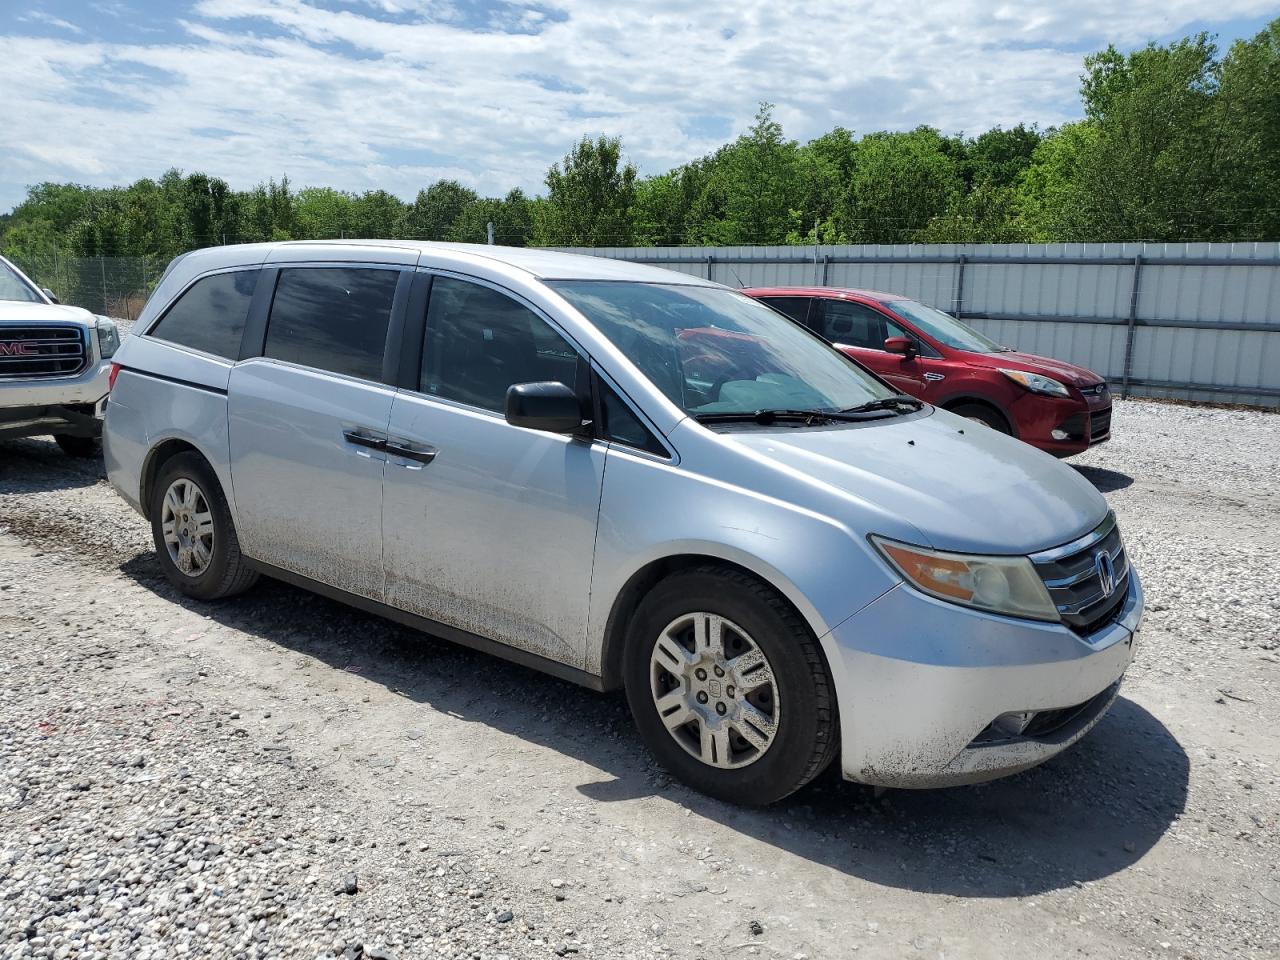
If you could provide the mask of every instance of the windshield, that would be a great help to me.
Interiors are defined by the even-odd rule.
[[[883,305],[899,316],[911,322],[927,335],[951,348],[981,353],[1005,352],[1006,348],[948,314],[913,300],[883,300]]]
[[[836,350],[770,308],[735,291],[717,287],[609,281],[559,281],[548,284],[575,306],[678,406],[692,415],[744,413],[778,409],[834,412],[893,396],[893,392]]]
[[[21,276],[4,261],[0,261],[0,300],[28,302],[43,302],[39,294],[28,285]]]

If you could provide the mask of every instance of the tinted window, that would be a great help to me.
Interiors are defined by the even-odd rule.
[[[433,280],[428,309],[420,388],[426,393],[503,413],[507,390],[512,384],[556,380],[575,388],[579,357],[573,347],[534,312],[498,291],[477,284],[441,276]]]
[[[834,343],[870,349],[882,350],[885,338],[885,319],[882,314],[863,305],[843,300],[823,300],[821,334]]]
[[[152,337],[231,360],[239,358],[242,334],[259,273],[257,269],[212,275],[199,280],[178,299],[149,333]]]
[[[645,425],[609,384],[597,377],[602,420],[599,435],[605,439],[654,453],[663,456],[669,455]]]
[[[345,268],[298,268],[281,270],[269,318],[264,353],[265,356],[368,380],[381,380],[386,335],[399,274],[395,269]]]
[[[802,297],[781,297],[777,298],[765,298],[763,302],[785,314],[792,319],[802,324],[806,324],[810,306],[811,299]]]

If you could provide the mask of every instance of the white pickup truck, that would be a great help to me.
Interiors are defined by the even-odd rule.
[[[77,457],[98,456],[103,418],[110,385],[110,358],[119,346],[120,334],[114,321],[79,308],[59,304],[50,291],[40,288],[8,260],[0,256],[0,440],[22,437],[52,435],[64,453]]]

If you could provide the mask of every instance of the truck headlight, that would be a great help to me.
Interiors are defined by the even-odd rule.
[[[923,592],[938,599],[977,609],[1013,616],[1048,621],[1059,621],[1060,617],[1041,579],[1027,557],[983,556],[942,552],[872,536],[871,541],[891,565],[912,585]]]
[[[1065,386],[1058,381],[1048,377],[1019,370],[1000,368],[1000,372],[1013,381],[1031,392],[1049,396],[1070,397],[1069,392]]]
[[[99,350],[101,358],[106,359],[112,357],[120,346],[120,339],[118,327],[113,321],[105,317],[97,317],[97,334]]]

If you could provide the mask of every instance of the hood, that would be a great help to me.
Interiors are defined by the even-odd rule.
[[[1065,384],[1080,387],[1104,382],[1105,378],[1086,368],[1063,361],[1017,351],[990,354],[966,353],[965,360],[969,365],[996,369],[1004,367],[1048,376]]]
[[[5,300],[0,300],[0,322],[40,323],[45,322],[68,322],[91,326],[97,324],[94,315],[81,308],[67,305],[39,303]]]
[[[854,522],[862,533],[894,534],[881,521],[891,517],[896,525],[909,524],[921,533],[920,544],[957,552],[1000,554],[1026,554],[1071,541],[1096,526],[1107,515],[1107,502],[1090,482],[1064,463],[1016,439],[939,410],[928,416],[884,422],[856,428],[807,428],[732,431],[721,436],[758,457],[801,474],[864,508]]]

